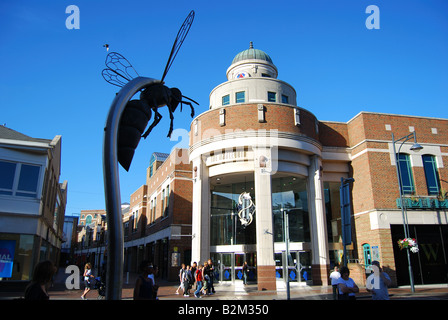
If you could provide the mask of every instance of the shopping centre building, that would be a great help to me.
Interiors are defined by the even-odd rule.
[[[278,79],[278,70],[268,54],[253,47],[251,42],[250,48],[237,54],[226,72],[227,81],[214,88],[210,94],[210,108],[192,120],[190,131],[190,158],[193,176],[191,261],[204,261],[211,257],[218,269],[217,278],[221,281],[239,281],[242,275],[241,270],[244,260],[251,266],[250,280],[257,281],[259,290],[274,290],[283,286],[286,272],[293,283],[302,284],[327,285],[330,268],[341,263],[343,258],[340,199],[341,178],[355,180],[350,184],[352,241],[347,247],[347,257],[354,273],[362,282],[362,275],[374,260],[379,260],[398,285],[409,284],[406,250],[400,250],[396,241],[404,237],[403,216],[407,217],[410,236],[418,240],[420,251],[411,257],[415,283],[447,283],[448,233],[447,219],[448,159],[448,119],[360,112],[347,122],[320,121],[311,111],[297,105],[296,91],[291,85]],[[399,170],[403,183],[402,202],[400,198],[394,144],[397,151]],[[414,133],[423,149],[418,152],[412,151]],[[402,145],[403,140],[392,143],[402,137],[413,137]],[[291,255],[288,260],[285,253],[287,245]],[[285,242],[285,233],[289,231],[289,242]]]
[[[129,209],[123,213],[125,272],[137,272],[141,260],[150,260],[159,267],[159,277],[176,282],[181,263],[202,263],[211,258],[216,268],[215,276],[217,281],[242,284],[242,265],[247,260],[250,269],[249,281],[257,284],[259,290],[284,289],[287,275],[292,285],[327,285],[330,270],[347,259],[352,278],[361,286],[373,260],[379,260],[396,285],[409,285],[407,251],[400,249],[397,242],[405,237],[403,219],[407,217],[409,236],[417,240],[419,252],[410,254],[415,284],[447,283],[448,257],[448,199],[448,119],[410,116],[357,111],[348,122],[322,121],[310,111],[297,105],[297,91],[289,84],[278,79],[278,71],[269,54],[251,47],[237,54],[227,70],[227,81],[215,87],[210,94],[210,108],[192,120],[189,149],[174,149],[168,154],[154,152],[149,159],[145,185],[141,186],[131,195]],[[340,196],[341,179],[349,182],[351,237],[344,257]],[[107,252],[101,239],[92,234],[93,243],[78,251],[81,261],[104,261]],[[84,226],[91,225],[87,221],[89,214],[86,210],[79,222]],[[402,195],[400,199],[396,160],[402,183]],[[423,149],[417,152],[413,148],[415,140]]]

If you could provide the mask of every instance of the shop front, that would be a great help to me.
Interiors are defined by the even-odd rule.
[[[257,206],[253,173],[245,173],[236,175],[214,178],[211,187],[210,230],[210,255],[215,267],[215,279],[224,282],[243,282],[243,266],[246,261],[249,268],[247,278],[248,282],[257,283],[257,234],[256,230]],[[273,218],[272,225],[257,225],[267,233],[272,233],[274,241],[275,276],[278,286],[282,287],[286,279],[285,274],[288,272],[290,282],[304,284],[312,280],[310,241],[310,227],[308,207],[307,178],[300,176],[279,173],[273,176],[271,181],[272,191],[272,203],[271,214]],[[289,245],[291,249],[289,259],[286,258],[285,231],[285,217],[287,217],[289,226]]]

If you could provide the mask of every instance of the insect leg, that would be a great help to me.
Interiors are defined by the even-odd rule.
[[[191,117],[193,118],[195,114],[195,111],[193,107],[192,103],[185,101],[181,101],[181,103],[183,103],[189,105],[191,109]]]
[[[154,112],[154,120],[152,124],[150,126],[142,136],[142,137],[146,139],[146,138],[155,126],[159,123],[162,118],[161,114],[157,111],[157,108],[153,108]]]
[[[173,129],[173,124],[174,116],[173,114],[171,105],[167,104],[170,116],[170,127],[167,137],[169,137],[170,139]]]

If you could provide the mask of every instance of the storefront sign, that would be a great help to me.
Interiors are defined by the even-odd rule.
[[[9,278],[12,276],[13,264],[15,248],[16,241],[14,240],[0,240],[0,278]]]

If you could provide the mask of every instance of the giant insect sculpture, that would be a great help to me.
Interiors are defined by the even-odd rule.
[[[187,17],[179,30],[175,40],[160,82],[152,83],[141,89],[140,99],[131,100],[127,104],[121,117],[118,135],[118,161],[126,171],[128,171],[136,148],[141,138],[146,138],[152,130],[160,121],[162,117],[158,109],[167,105],[170,117],[170,126],[167,137],[171,137],[173,129],[174,113],[180,102],[182,112],[182,104],[190,105],[191,111],[191,117],[194,117],[194,109],[192,103],[199,104],[192,99],[182,95],[181,91],[177,88],[170,88],[164,85],[164,80],[173,62],[189,31],[194,19],[195,14],[192,10]],[[134,78],[139,77],[138,73],[127,59],[117,52],[111,52],[107,55],[105,63],[106,67],[102,72],[103,78],[109,83],[116,86],[122,87]],[[154,120],[145,133],[144,131],[154,111]],[[190,101],[182,100],[186,99]]]
[[[107,238],[107,251],[108,255],[106,277],[106,300],[121,300],[124,253],[124,245],[118,163],[128,172],[136,148],[142,136],[146,138],[151,131],[160,121],[162,117],[157,109],[167,105],[171,122],[168,134],[169,138],[173,130],[173,114],[179,104],[188,104],[191,108],[191,116],[194,117],[194,109],[191,102],[198,104],[193,100],[182,95],[179,89],[166,87],[163,82],[190,28],[194,18],[194,11],[191,11],[182,25],[175,40],[161,80],[144,77],[140,77],[126,58],[115,52],[108,53],[106,60],[106,68],[102,73],[104,79],[108,82],[121,88],[114,98],[109,111],[104,129],[103,158],[103,172],[108,229]],[[145,133],[144,131],[150,120],[152,112],[154,112],[154,120]],[[140,91],[140,99],[130,100]],[[191,101],[183,101],[184,98]]]

